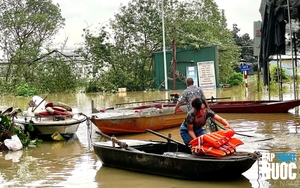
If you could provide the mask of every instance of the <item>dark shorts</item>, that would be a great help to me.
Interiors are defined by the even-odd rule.
[[[191,138],[188,132],[188,131],[187,127],[183,124],[181,124],[180,129],[180,134],[182,138],[182,139],[187,146],[188,144],[191,140]],[[206,130],[202,127],[199,128],[194,130],[195,134],[197,137],[202,135],[205,134],[206,134]]]

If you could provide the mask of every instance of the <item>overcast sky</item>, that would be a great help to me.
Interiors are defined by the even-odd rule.
[[[53,0],[53,3],[59,3],[60,7],[62,11],[62,15],[66,20],[66,24],[65,28],[61,30],[59,35],[56,38],[56,43],[63,42],[68,36],[67,46],[73,46],[83,41],[81,37],[83,33],[82,29],[88,26],[92,28],[98,27],[99,23],[102,24],[106,24],[110,18],[113,18],[114,14],[118,12],[121,3],[126,6],[130,0]],[[253,35],[253,22],[256,21],[261,20],[259,9],[261,0],[215,0],[219,7],[219,9],[224,9],[227,20],[228,27],[230,30],[235,22],[241,30],[240,34],[248,33],[252,39]]]

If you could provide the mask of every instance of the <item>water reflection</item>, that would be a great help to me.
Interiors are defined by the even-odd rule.
[[[3,153],[0,158],[1,164],[1,174],[0,183],[4,186],[11,187],[29,187],[44,186],[49,187],[53,186],[57,187],[69,187],[67,186],[77,187],[94,184],[92,177],[88,181],[89,176],[81,176],[83,172],[89,172],[89,174],[96,173],[96,170],[91,168],[92,165],[95,161],[94,154],[83,149],[78,139],[75,139],[63,142],[43,142],[41,146],[37,148],[27,148],[29,149],[13,152]],[[86,181],[82,181],[83,178]],[[95,185],[91,187],[96,187]]]
[[[193,187],[197,188],[202,187],[212,188],[219,187],[229,188],[234,187],[238,188],[243,187],[247,188],[248,187],[252,187],[248,179],[243,176],[237,177],[233,180],[227,181],[193,181],[183,180],[152,175],[140,173],[118,169],[102,166],[98,171],[95,177],[95,181],[100,182],[100,187],[121,187],[120,182],[122,182],[122,187],[126,188],[135,187],[151,188],[156,187],[168,187],[177,188],[188,187],[193,188]]]

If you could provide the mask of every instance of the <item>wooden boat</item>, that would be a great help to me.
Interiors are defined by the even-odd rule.
[[[92,143],[95,153],[104,166],[106,166],[151,174],[181,179],[198,180],[236,178],[252,167],[260,155],[258,152],[237,152],[234,154],[224,157],[219,158],[210,156],[201,156],[192,154],[190,148],[181,143],[169,138],[167,142],[165,141],[139,140],[132,140],[128,139],[120,140],[111,137],[110,141],[100,142],[94,142]]]
[[[214,112],[219,113],[287,113],[289,110],[294,108],[300,105],[300,100],[288,100],[284,101],[272,100],[264,100],[260,101],[235,101],[227,102],[229,101],[219,102],[213,102],[209,101],[209,106]]]
[[[230,99],[230,97],[216,98],[212,97],[207,99],[207,103],[208,101],[209,106],[214,112],[219,113],[286,113],[290,110],[300,105],[300,99],[290,100],[271,100],[249,101],[216,101],[223,99]],[[153,104],[134,106],[136,107],[122,108],[126,110],[130,109],[135,110],[140,110],[150,108],[160,108],[160,106],[166,107],[173,108],[175,107],[179,97],[179,94],[170,94],[171,98],[162,100],[144,101],[138,102],[124,103],[116,104],[116,107],[123,105],[136,103],[151,102]],[[96,110],[92,105],[93,113],[100,112],[104,112],[107,111],[103,109],[101,110]],[[108,108],[111,110],[117,108]]]
[[[102,112],[92,113],[91,120],[103,133],[111,135],[115,134],[138,133],[144,132],[147,129],[157,130],[179,126],[183,121],[186,116],[187,110],[187,106],[183,104],[180,108],[180,112],[173,116],[173,110],[176,104],[176,103],[163,101],[159,103],[157,102],[153,104],[127,108],[115,109],[106,110]],[[291,109],[300,105],[300,100],[275,101],[277,100],[268,101],[234,101],[230,102],[226,101],[220,102],[212,101],[208,101],[209,106],[215,113],[287,113]]]
[[[62,139],[61,136],[64,138],[68,138],[72,137],[77,130],[80,124],[86,120],[86,116],[81,113],[74,113],[70,107],[63,103],[54,103],[52,102],[48,103],[43,99],[38,96],[35,96],[30,100],[29,105],[30,107],[25,111],[23,111],[21,115],[17,114],[13,119],[15,123],[23,125],[26,130],[31,124],[34,128],[34,131],[29,133],[35,136],[43,137],[47,137],[51,136],[53,140],[58,140]],[[52,104],[58,104],[57,106]],[[49,108],[47,107],[52,106]]]
[[[131,133],[140,133],[145,132],[146,129],[158,130],[163,129],[179,126],[183,121],[187,113],[187,109],[186,105],[180,107],[179,112],[175,115],[173,115],[173,111],[174,107],[166,107],[160,108],[152,107],[139,110],[135,109],[129,110],[109,110],[103,113],[100,112],[92,114],[90,118],[91,122],[100,129],[103,133],[111,135]]]

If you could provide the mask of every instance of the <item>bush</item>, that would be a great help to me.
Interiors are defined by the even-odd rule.
[[[244,84],[244,78],[243,74],[239,72],[240,73],[234,72],[230,77],[228,80],[228,84],[233,85],[240,85]]]
[[[19,85],[15,90],[15,95],[18,96],[30,96],[37,95],[39,94],[38,89],[37,89],[33,87],[29,87],[29,86],[26,82],[25,84],[23,83]]]
[[[271,80],[278,82],[278,78],[277,71],[278,70],[277,66],[275,66],[271,65],[270,68],[270,74]],[[280,71],[281,69],[282,76],[281,74],[282,78],[283,79],[287,79],[289,78],[285,71],[286,70],[281,68]]]

